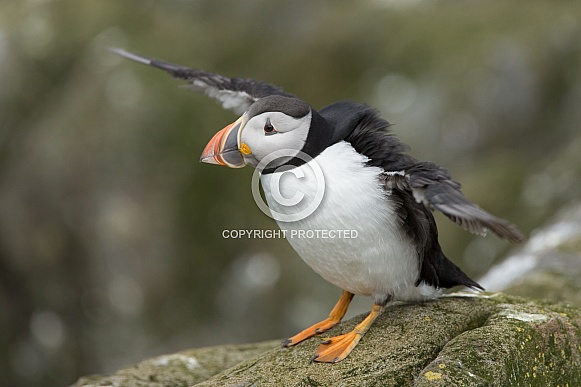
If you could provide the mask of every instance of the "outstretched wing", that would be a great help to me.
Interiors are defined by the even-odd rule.
[[[187,87],[197,91],[203,92],[210,97],[219,101],[225,109],[233,110],[237,114],[242,114],[256,101],[261,98],[272,95],[280,95],[293,97],[293,95],[286,93],[280,88],[274,85],[246,78],[230,78],[217,74],[190,68],[159,60],[140,56],[118,48],[107,48],[112,52],[134,61],[164,70],[177,79],[188,81]]]
[[[430,162],[418,162],[404,171],[396,172],[386,172],[382,174],[382,178],[385,182],[386,188],[395,185],[411,190],[417,202],[421,202],[429,208],[438,210],[466,230],[474,234],[485,235],[489,229],[500,237],[514,243],[522,241],[524,237],[517,228],[506,220],[493,216],[468,200],[460,190],[460,184],[452,180],[448,171]]]
[[[500,237],[513,242],[520,242],[525,238],[515,226],[504,220],[491,215],[468,200],[460,190],[460,184],[452,180],[448,171],[431,162],[419,162],[410,156],[406,155],[406,146],[388,131],[390,124],[378,116],[377,112],[361,105],[350,110],[358,110],[360,114],[351,114],[359,121],[345,139],[360,153],[369,158],[367,165],[382,168],[384,172],[379,177],[386,190],[390,192],[398,190],[412,193],[416,202],[424,204],[428,209],[440,211],[453,221],[468,231],[477,234],[484,235],[489,229]],[[408,222],[412,234],[419,235],[421,231],[418,226]],[[407,215],[403,212],[400,216],[401,224],[406,225]],[[351,111],[343,106],[341,111]]]

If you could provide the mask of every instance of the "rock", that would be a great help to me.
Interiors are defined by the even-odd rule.
[[[239,345],[226,345],[194,349],[161,356],[146,360],[134,366],[123,369],[114,374],[109,376],[93,375],[80,378],[74,386],[130,386],[135,387],[146,386],[150,387],[173,386],[188,386],[208,379],[212,376],[247,359],[254,357],[278,345],[279,340]]]
[[[222,346],[199,349],[151,359],[110,376],[82,378],[76,386],[177,386],[194,384],[198,386],[322,386],[358,385],[375,386],[436,385],[440,386],[461,385],[471,386],[482,385],[538,385],[581,385],[581,311],[572,307],[496,293],[455,293],[435,301],[416,304],[396,304],[386,310],[347,359],[337,364],[308,363],[321,339],[317,336],[292,348],[280,348],[280,342],[271,341],[247,346]],[[360,315],[339,325],[323,336],[337,335],[350,330],[365,317]]]
[[[420,386],[480,386],[503,385],[535,386],[580,385],[581,381],[581,337],[579,311],[567,307],[528,301],[521,299],[521,303],[507,296],[504,302],[496,304],[484,325],[475,329],[464,332],[450,340],[439,352],[436,358],[422,370],[416,384]]]

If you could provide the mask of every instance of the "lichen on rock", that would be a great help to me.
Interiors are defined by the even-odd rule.
[[[81,379],[76,386],[97,386],[106,383],[122,386],[174,386],[179,385],[214,386],[333,386],[344,385],[389,386],[512,385],[553,385],[558,384],[581,385],[581,310],[563,305],[494,293],[456,293],[431,302],[411,304],[396,304],[387,309],[348,358],[337,364],[310,363],[309,360],[322,338],[315,337],[293,348],[281,348],[278,342],[257,343],[250,351],[248,346],[219,346],[155,358],[107,377]],[[351,330],[365,315],[359,315],[328,331],[324,336],[337,335]],[[229,356],[234,360],[216,364],[214,360]]]

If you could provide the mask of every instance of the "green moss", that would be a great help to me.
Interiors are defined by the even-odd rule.
[[[461,335],[450,341],[434,361],[423,371],[419,385],[435,385],[423,376],[428,372],[441,372],[442,385],[554,385],[556,383],[581,383],[579,367],[579,348],[578,341],[581,336],[579,329],[579,312],[563,306],[554,307],[544,302],[535,303],[528,302],[524,304],[506,303],[498,304],[497,309],[484,326]]]

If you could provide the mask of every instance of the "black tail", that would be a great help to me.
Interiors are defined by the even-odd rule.
[[[475,281],[470,278],[457,266],[452,262],[440,251],[441,258],[440,259],[441,264],[439,270],[437,270],[437,274],[439,278],[440,286],[444,288],[448,288],[459,285],[463,285],[469,287],[473,289],[477,289],[484,290],[482,286]]]
[[[424,283],[440,288],[450,288],[456,286],[465,286],[474,289],[485,290],[482,286],[473,280],[458,267],[446,257],[439,246],[432,252],[434,253],[432,257],[425,257],[422,263],[422,267],[420,271],[420,277],[417,282],[417,284]]]
[[[475,289],[485,290],[484,288],[466,275],[463,271],[446,257],[442,251],[438,241],[438,232],[436,222],[431,211],[421,203],[417,203],[412,195],[409,191],[401,190],[396,186],[391,188],[393,194],[391,200],[395,203],[396,198],[400,199],[399,215],[403,222],[402,227],[410,237],[418,248],[419,259],[420,263],[420,275],[416,282],[416,286],[423,283],[439,288],[449,288],[462,285]]]

